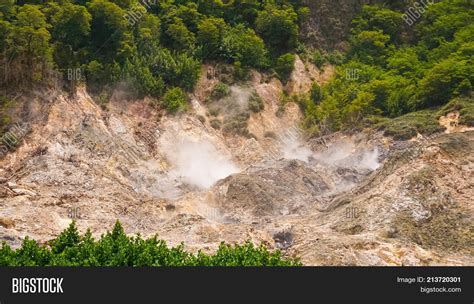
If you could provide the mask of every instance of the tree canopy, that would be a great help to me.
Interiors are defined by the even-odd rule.
[[[244,69],[252,68],[263,69],[269,68],[274,56],[279,56],[280,50],[294,52],[298,39],[298,31],[303,11],[300,1],[285,0],[273,1],[240,0],[230,1],[171,0],[163,1],[113,0],[93,0],[89,1],[69,0],[50,0],[46,1],[24,0],[17,2],[6,0],[0,4],[0,58],[6,67],[6,75],[0,79],[0,86],[48,82],[52,71],[58,71],[65,75],[68,69],[83,69],[89,89],[99,89],[125,81],[140,95],[162,96],[168,88],[179,87],[186,91],[192,90],[196,84],[201,62],[208,60],[217,60],[235,64]]]
[[[444,105],[457,97],[465,97],[471,100],[472,85],[474,81],[473,46],[472,38],[474,34],[474,5],[471,1],[455,0],[448,0],[429,5],[416,23],[410,26],[402,22],[402,12],[378,5],[364,6],[360,16],[353,20],[352,34],[349,49],[342,64],[338,66],[335,78],[322,88],[321,98],[314,100],[315,104],[306,107],[305,127],[315,132],[330,131],[366,125],[375,116],[397,117],[411,112]],[[322,56],[314,56],[319,62]]]

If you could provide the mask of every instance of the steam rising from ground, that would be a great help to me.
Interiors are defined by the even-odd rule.
[[[205,140],[198,141],[188,138],[177,140],[177,141],[164,147],[164,152],[168,160],[173,165],[170,174],[174,175],[185,183],[205,189],[210,188],[215,182],[239,171],[238,167],[232,163],[230,159],[226,157],[220,152],[209,142]]]
[[[302,137],[301,132],[295,129],[289,129],[277,138],[280,145],[282,154],[285,159],[295,159],[307,162],[314,160],[319,163],[324,165],[342,167],[363,170],[376,170],[380,165],[378,160],[379,152],[377,147],[369,147],[365,145],[359,144],[353,139],[343,139],[330,143],[325,150],[314,152],[308,147]]]
[[[246,109],[248,105],[248,102],[250,98],[252,93],[251,89],[234,85],[230,87],[231,94],[231,98],[239,105],[241,109]]]
[[[358,145],[351,139],[346,139],[342,140],[339,140],[333,143],[329,144],[326,150],[314,153],[313,157],[318,161],[328,165],[335,165],[341,167],[358,169],[363,170],[376,170],[380,164],[378,160],[379,152],[377,147],[373,148],[365,146]]]
[[[299,136],[280,136],[280,141],[282,148],[283,157],[286,159],[295,159],[303,161],[308,162],[313,153],[309,148],[305,146],[303,141],[301,140]]]
[[[225,97],[218,100],[214,100],[207,103],[208,109],[212,112],[217,112],[223,116],[230,117],[242,114],[248,111],[248,106],[250,98],[253,92],[251,88],[234,85],[229,87],[229,95]]]

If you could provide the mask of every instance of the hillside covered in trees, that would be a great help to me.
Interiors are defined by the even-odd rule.
[[[427,135],[440,130],[436,127],[437,111],[424,112],[417,117],[421,120],[418,128],[402,120],[402,126],[394,126],[379,117],[398,117],[410,112],[442,106],[455,99],[449,107],[465,108],[464,124],[474,125],[471,94],[474,77],[473,51],[474,21],[474,6],[472,1],[452,0],[437,3],[424,7],[418,19],[405,22],[406,17],[403,6],[396,10],[381,6],[364,6],[361,15],[353,20],[348,50],[341,60],[336,76],[327,86],[322,89],[315,85],[311,98],[303,102],[306,113],[306,126],[314,131],[346,129],[368,124],[393,127],[396,135],[408,138],[415,135],[417,131]],[[323,61],[318,53],[314,59],[316,64]]]
[[[301,33],[307,26],[309,15],[324,15],[328,8],[322,4],[316,7],[321,11],[313,12],[301,0],[235,1],[146,0],[44,1],[23,1],[3,0],[0,9],[0,59],[4,66],[0,86],[15,88],[47,83],[58,77],[73,85],[86,81],[89,90],[106,98],[117,84],[126,84],[127,88],[138,96],[164,97],[161,105],[173,111],[185,108],[186,98],[183,92],[192,92],[199,77],[202,62],[217,61],[233,64],[237,76],[244,79],[250,68],[276,73],[283,81],[287,80],[294,61],[294,54],[298,54],[322,68],[327,61],[339,65],[335,79],[322,89],[315,83],[311,97],[300,96],[299,101],[306,115],[305,127],[314,134],[370,124],[384,128],[388,123],[378,117],[397,117],[410,112],[445,105],[457,96],[456,107],[472,108],[469,97],[473,80],[472,46],[474,9],[471,1],[457,0],[442,1],[422,8],[419,20],[410,24],[404,21],[404,11],[413,4],[409,1],[399,1],[363,7],[352,23],[349,41],[344,51],[319,50],[300,41]],[[404,125],[393,132],[403,137],[416,131],[411,125]],[[470,125],[474,124],[472,111],[466,110],[464,121]],[[432,127],[427,133],[437,130]]]
[[[294,52],[298,44],[299,27],[307,14],[307,9],[301,6],[300,1],[237,1],[223,2],[219,0],[203,1],[126,0],[112,1],[105,0],[83,1],[21,1],[5,0],[1,6],[0,15],[0,50],[5,73],[1,80],[1,85],[19,85],[48,82],[52,71],[58,71],[67,79],[69,70],[81,69],[90,88],[102,89],[124,81],[140,96],[149,95],[155,97],[161,96],[171,87],[178,87],[186,91],[193,89],[199,76],[200,65],[203,61],[218,60],[231,63],[238,69],[247,69],[251,68],[266,69],[275,64],[279,56],[288,52]]]

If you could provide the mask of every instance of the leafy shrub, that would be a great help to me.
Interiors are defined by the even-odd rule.
[[[275,70],[277,73],[279,77],[283,82],[287,82],[290,76],[290,75],[294,68],[294,64],[296,57],[292,54],[288,53],[283,55],[282,55],[278,58],[276,63]]]
[[[256,20],[256,26],[257,32],[261,34],[267,44],[274,53],[279,53],[291,50],[297,45],[299,28],[297,22],[298,15],[291,6],[287,6],[280,8],[275,5],[267,4],[264,10],[260,11]]]
[[[228,96],[230,95],[230,91],[229,86],[221,82],[220,82],[218,83],[217,83],[213,90],[211,94],[211,98],[214,100],[218,100]]]
[[[322,89],[318,83],[314,82],[311,87],[310,96],[313,103],[318,104],[321,102],[323,96],[322,93]]]
[[[140,59],[134,58],[132,62],[127,60],[123,68],[123,75],[126,79],[133,89],[137,91],[138,96],[142,97],[147,95],[154,97],[158,97],[162,95],[164,87],[164,83],[160,76],[154,76],[144,62]]]
[[[187,100],[187,96],[186,94],[181,88],[175,87],[176,88],[171,88],[167,90],[167,91],[163,97],[162,102],[163,107],[172,113],[180,112],[186,110],[188,106]]]
[[[110,100],[111,96],[111,92],[107,90],[102,90],[97,96],[95,100],[98,105],[105,111]]]
[[[131,237],[127,236],[119,222],[115,224],[112,231],[103,235],[96,241],[89,230],[83,235],[79,234],[74,222],[55,239],[49,242],[49,246],[39,246],[36,241],[26,238],[20,248],[14,250],[4,242],[0,249],[0,266],[131,266],[135,267],[148,266],[300,266],[301,264],[298,260],[282,258],[280,251],[270,252],[262,245],[257,247],[249,242],[239,245],[231,245],[222,243],[214,254],[206,254],[200,251],[196,255],[185,251],[182,244],[171,248],[162,240],[158,240],[156,236],[148,239],[143,239],[139,236]]]
[[[335,52],[331,52],[325,56],[328,63],[329,62],[330,64],[337,65],[342,64],[344,60],[344,56],[341,52],[337,51],[333,51]]]
[[[225,55],[224,57],[228,58],[235,62],[240,62],[242,66],[261,68],[267,66],[267,51],[263,41],[252,29],[246,28],[241,24],[237,25],[238,26],[229,27],[223,39],[223,48]]]
[[[420,101],[417,105],[418,107],[422,107],[445,104],[455,96],[454,93],[460,93],[459,91],[465,92],[470,90],[470,82],[469,77],[474,80],[474,69],[468,60],[460,60],[460,58],[449,58],[434,65],[431,69],[427,71],[426,76],[420,80],[420,90],[419,95]],[[461,90],[457,89],[461,87]]]
[[[235,61],[233,64],[234,69],[234,73],[233,75],[236,81],[243,81],[248,80],[250,73],[249,74],[250,71],[248,67],[242,66],[242,63],[239,61]]]
[[[248,104],[248,109],[253,112],[256,113],[257,113],[263,110],[264,108],[264,104],[261,98],[257,93],[253,93],[250,98]]]
[[[317,50],[313,52],[311,60],[313,63],[314,64],[320,69],[323,67],[326,62],[327,61],[325,56],[320,52],[322,51]]]
[[[197,39],[202,49],[202,56],[209,58],[215,58],[222,54],[220,49],[222,42],[223,37],[226,29],[226,25],[224,20],[220,18],[211,17],[203,20],[198,24]]]
[[[150,69],[153,75],[153,76],[162,78],[168,86],[173,86],[180,87],[188,91],[193,89],[199,78],[201,65],[199,61],[188,54],[184,53],[173,53],[167,49],[163,48],[156,51],[154,55],[151,59]]]
[[[226,133],[230,133],[239,135],[244,136],[249,136],[249,132],[247,128],[248,126],[248,122],[247,122],[250,116],[249,113],[245,112],[243,113],[239,113],[239,114],[228,117],[224,120],[223,131]]]

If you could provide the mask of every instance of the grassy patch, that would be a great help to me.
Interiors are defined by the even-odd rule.
[[[367,122],[377,129],[384,131],[384,135],[393,137],[396,140],[404,140],[411,139],[419,133],[426,136],[439,132],[442,132],[446,129],[438,123],[438,111],[433,109],[428,109],[420,111],[409,113],[405,115],[391,119],[389,118],[377,117],[377,116],[369,118]]]
[[[371,127],[384,131],[384,135],[393,137],[396,140],[404,140],[411,139],[419,133],[426,136],[439,132],[443,132],[445,128],[439,124],[439,118],[448,114],[448,113],[458,111],[460,114],[459,123],[463,125],[474,126],[474,100],[471,98],[455,98],[445,105],[439,108],[428,109],[410,113],[394,118],[390,118],[379,116],[372,116],[365,119],[365,125]]]
[[[466,125],[471,127],[474,126],[474,98],[455,98],[447,104],[441,108],[439,112],[438,111],[438,116],[444,116],[451,112],[459,111],[460,115],[459,124]]]

